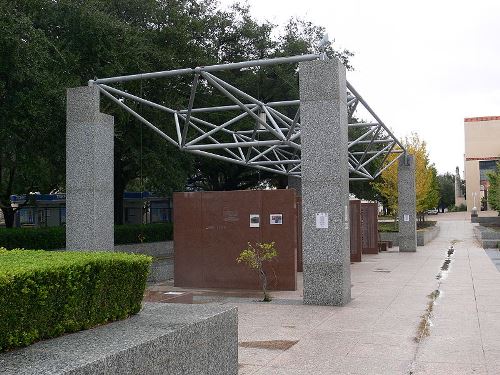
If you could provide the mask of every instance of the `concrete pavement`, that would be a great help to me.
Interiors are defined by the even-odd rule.
[[[240,374],[487,374],[500,374],[500,274],[483,249],[477,246],[473,238],[472,225],[464,213],[437,215],[441,229],[439,237],[426,246],[418,248],[417,253],[388,252],[365,257],[362,263],[352,265],[353,300],[345,307],[326,307],[295,304],[301,293],[275,292],[275,303],[236,303],[239,309]],[[281,348],[272,349],[262,348],[266,342],[277,342],[277,339],[292,346],[287,349]],[[452,243],[454,252],[448,257],[448,251]],[[440,270],[448,258],[448,269]]]
[[[363,263],[352,264],[352,301],[343,307],[335,307],[303,305],[301,283],[297,292],[273,292],[274,301],[270,303],[257,302],[258,293],[233,291],[224,293],[206,291],[195,296],[195,302],[237,305],[239,318],[239,374],[364,374],[500,374],[500,273],[484,250],[475,242],[469,215],[465,213],[449,213],[436,216],[441,228],[439,236],[426,246],[418,248],[416,253],[399,253],[397,248],[375,255],[363,255]],[[177,289],[164,285],[155,285],[150,290]]]

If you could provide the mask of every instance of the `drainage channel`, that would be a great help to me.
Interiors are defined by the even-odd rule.
[[[442,282],[449,274],[454,252],[455,251],[454,246],[458,241],[456,240],[452,240],[447,251],[447,255],[441,267],[439,272],[435,277],[438,282],[437,288],[428,295],[429,300],[427,304],[425,312],[421,317],[414,340],[417,344],[412,364],[409,367],[408,374],[410,375],[414,374],[414,366],[420,345],[423,340],[431,334],[432,320],[434,307],[439,297],[442,296],[441,286]]]

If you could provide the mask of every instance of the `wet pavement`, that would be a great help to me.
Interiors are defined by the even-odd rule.
[[[416,253],[401,253],[393,251],[363,256],[363,262],[352,265],[352,301],[343,307],[301,305],[302,292],[273,292],[273,303],[257,302],[258,294],[240,294],[236,291],[217,292],[213,290],[193,291],[195,303],[215,303],[239,306],[239,374],[496,374],[500,374],[500,273],[488,255],[473,238],[472,225],[466,212],[437,215],[441,229],[438,237],[427,245],[418,248]],[[177,290],[166,283],[152,286],[150,290]]]

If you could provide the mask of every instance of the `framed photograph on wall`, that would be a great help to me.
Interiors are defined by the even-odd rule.
[[[283,215],[281,214],[270,214],[270,224],[273,225],[282,225],[283,223]]]

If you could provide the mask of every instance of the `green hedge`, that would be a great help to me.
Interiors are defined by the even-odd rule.
[[[60,249],[65,247],[65,227],[50,227],[48,228],[0,228],[0,247],[3,247],[7,249],[23,248],[32,249]]]
[[[378,225],[378,231],[381,232],[399,232],[399,223],[394,224],[394,222],[379,222]],[[424,229],[430,227],[435,226],[437,222],[435,221],[425,221],[423,222],[417,221],[417,230]]]
[[[35,341],[85,329],[119,319],[123,319],[132,314],[139,313],[151,260],[148,256],[106,252],[71,252],[19,250],[8,251],[0,248],[0,351],[29,345]]]
[[[115,244],[125,244],[143,242],[155,242],[172,240],[173,236],[173,223],[155,223],[157,224],[135,225],[129,225],[115,226],[114,232]],[[141,242],[140,238],[144,239]]]
[[[47,228],[0,228],[0,246],[9,249],[21,248],[34,249],[43,249],[48,250],[65,248],[65,227],[49,227]],[[122,244],[137,243],[141,242],[140,238],[143,238],[143,242],[152,242],[173,240],[173,223],[156,223],[156,224],[134,225],[125,225],[115,226],[114,230],[115,244]]]

